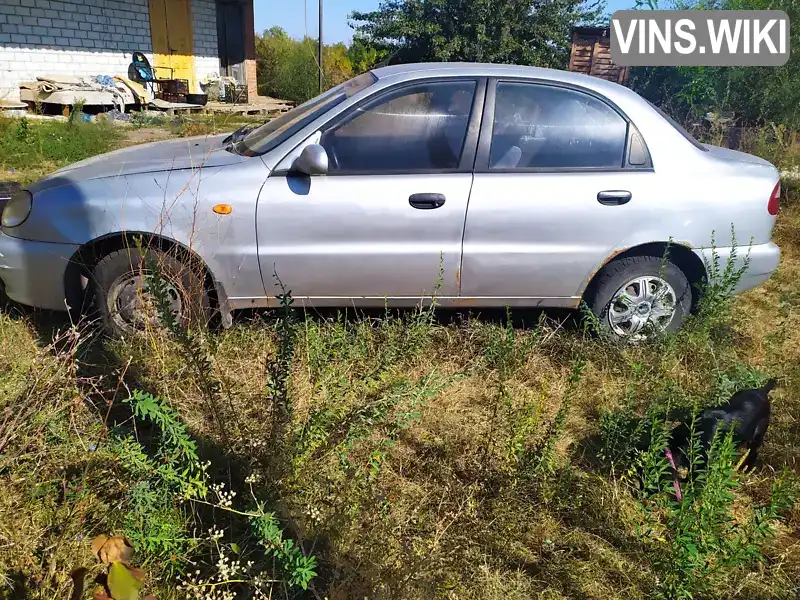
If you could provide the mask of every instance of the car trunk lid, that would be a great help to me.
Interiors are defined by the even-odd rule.
[[[758,165],[771,168],[775,168],[771,163],[759,157],[739,151],[708,144],[703,144],[711,156],[715,158],[730,162],[734,162]]]

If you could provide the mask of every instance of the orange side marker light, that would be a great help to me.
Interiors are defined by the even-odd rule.
[[[213,207],[213,211],[217,214],[224,215],[228,215],[232,213],[232,206],[228,204],[218,204]]]

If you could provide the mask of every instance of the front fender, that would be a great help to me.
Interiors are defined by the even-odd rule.
[[[208,167],[84,180],[70,178],[68,173],[49,178],[45,186],[29,186],[34,198],[32,213],[24,224],[13,231],[13,235],[24,239],[75,245],[84,247],[104,238],[140,232],[173,241],[192,251],[203,262],[226,297],[263,297],[264,291],[258,264],[255,224],[255,212],[258,193],[269,172],[261,160],[220,167]],[[216,214],[212,208],[218,204],[228,204],[233,208],[229,214]]]

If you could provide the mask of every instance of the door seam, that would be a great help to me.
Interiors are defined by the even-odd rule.
[[[477,161],[479,148],[480,148],[481,137],[484,132],[484,125],[483,120],[486,103],[486,98],[489,88],[489,78],[485,78],[484,85],[483,103],[480,109],[480,119],[478,127],[478,135],[475,141],[475,153],[471,170],[471,182],[467,200],[462,233],[460,257],[457,273],[458,296],[462,296],[463,269],[464,255],[464,246],[466,230],[469,214],[469,207],[471,199],[472,190],[474,186],[475,176],[475,168]]]
[[[458,286],[457,295],[459,298],[462,294],[463,271],[464,251],[464,246],[465,236],[469,212],[469,206],[471,198],[472,190],[474,186],[475,175],[473,171],[471,174],[471,180],[467,200],[462,230],[462,237],[460,247],[460,255],[459,266],[456,274],[457,284]]]

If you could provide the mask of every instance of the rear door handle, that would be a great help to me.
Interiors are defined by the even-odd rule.
[[[622,205],[627,203],[631,200],[632,196],[631,192],[622,190],[612,190],[608,191],[602,191],[597,194],[597,201],[604,205],[611,206]]]
[[[409,204],[416,209],[425,210],[429,210],[438,208],[444,205],[446,200],[445,196],[443,194],[435,193],[417,193],[419,194],[414,194],[409,197]]]

